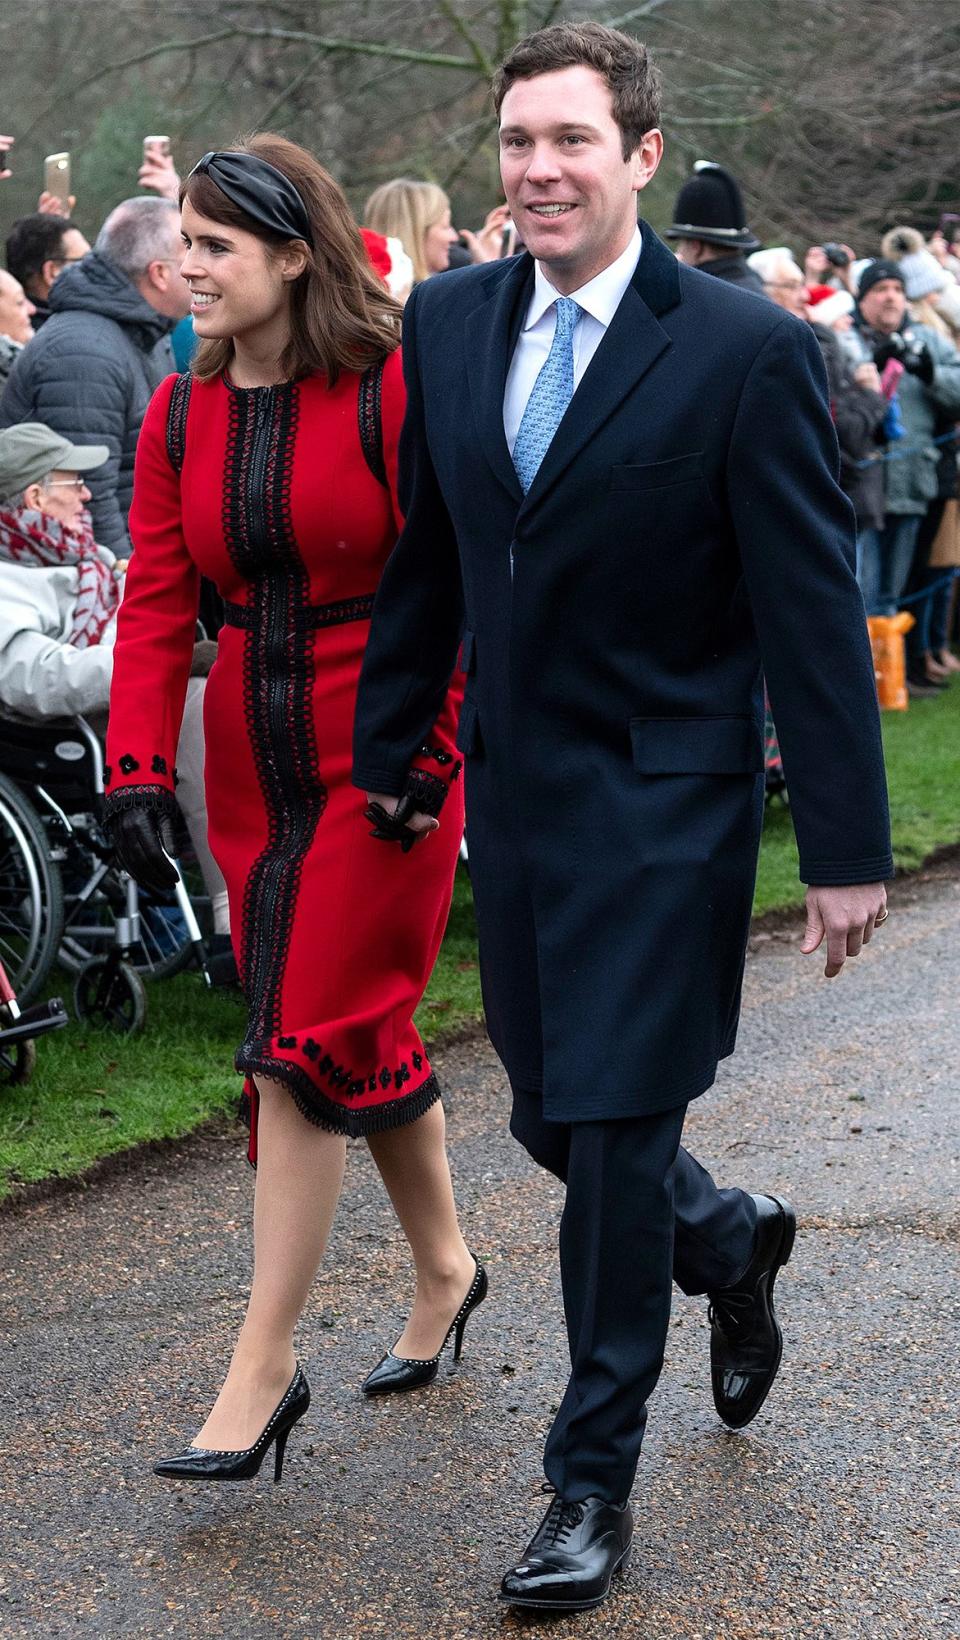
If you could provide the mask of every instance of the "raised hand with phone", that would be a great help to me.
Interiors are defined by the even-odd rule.
[[[170,137],[166,135],[149,135],[143,138],[143,158],[138,174],[138,183],[141,188],[148,189],[162,197],[177,202],[179,198],[180,178],[172,157]]]

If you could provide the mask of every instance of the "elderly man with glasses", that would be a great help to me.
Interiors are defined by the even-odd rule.
[[[0,427],[28,421],[43,422],[69,441],[92,440],[107,447],[107,459],[91,476],[90,509],[97,541],[123,558],[131,552],[127,526],[137,440],[145,409],[157,384],[176,368],[169,338],[176,324],[189,311],[189,292],[178,271],[182,253],[177,205],[167,199],[126,199],[107,217],[93,251],[58,277],[50,293],[51,317],[14,363],[0,405]]]
[[[802,270],[786,247],[774,247],[755,252],[748,257],[748,264],[761,279],[766,294],[780,306],[800,319],[808,318],[808,287]]]

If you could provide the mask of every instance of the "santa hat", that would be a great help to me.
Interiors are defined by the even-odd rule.
[[[408,294],[413,283],[414,271],[412,262],[399,239],[392,236],[388,237],[367,228],[361,228],[360,232],[372,267],[395,297],[400,298]]]
[[[848,291],[829,289],[826,297],[814,306],[811,315],[812,322],[827,328],[832,327],[836,320],[846,315],[853,313],[855,305],[854,299]]]

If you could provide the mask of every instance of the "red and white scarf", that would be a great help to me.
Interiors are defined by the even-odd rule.
[[[69,526],[39,510],[24,507],[13,510],[0,509],[0,559],[19,565],[39,567],[76,567],[79,589],[67,642],[81,649],[98,644],[118,605],[119,590],[112,570],[101,557],[94,538],[89,514],[85,510],[76,524]]]

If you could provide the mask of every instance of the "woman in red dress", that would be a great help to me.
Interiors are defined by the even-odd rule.
[[[146,886],[163,887],[173,872],[161,849],[174,803],[174,753],[193,644],[200,575],[215,581],[226,603],[226,621],[205,696],[206,768],[210,843],[230,890],[231,924],[250,1020],[236,1060],[250,1105],[250,1159],[257,1161],[254,1279],[246,1317],[221,1394],[192,1446],[155,1467],[164,1475],[234,1478],[254,1473],[274,1440],[278,1477],[288,1429],[306,1409],[310,1393],[294,1355],[293,1334],[332,1223],[344,1171],[346,1135],[366,1138],[415,1256],[417,1296],[405,1332],[363,1386],[370,1392],[408,1388],[435,1376],[439,1350],[486,1292],[486,1277],[460,1235],[447,1163],[439,1090],[412,1019],[437,955],[449,908],[462,816],[460,765],[453,746],[457,698],[439,702],[436,728],[410,771],[412,830],[428,834],[444,800],[454,819],[406,853],[382,846],[363,824],[364,798],[349,782],[356,688],[377,581],[400,527],[396,454],[405,401],[398,342],[399,309],[373,272],[340,189],[312,156],[281,138],[261,134],[230,152],[206,155],[182,192],[183,264],[200,344],[192,375],[167,378],[152,400],[140,436],[130,528],[135,548],[119,619],[108,741],[107,819],[124,864]]]

